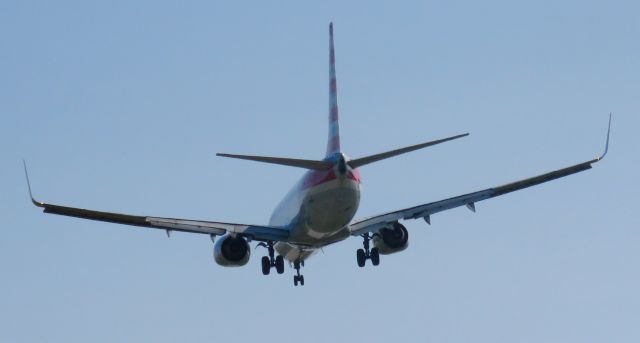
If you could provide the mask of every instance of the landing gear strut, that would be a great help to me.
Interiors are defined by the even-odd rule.
[[[296,276],[295,274],[293,278],[294,280],[294,286],[298,286],[298,284],[299,282],[301,286],[304,286],[304,276],[300,274],[300,271],[301,265],[304,266],[304,261],[303,261],[298,260],[294,261],[294,267],[296,270]]]
[[[368,232],[362,235],[364,240],[363,243],[364,249],[357,249],[357,263],[359,267],[364,267],[367,259],[370,259],[373,265],[375,266],[379,265],[380,260],[379,253],[379,249],[376,247],[370,249],[370,241],[374,236],[376,234],[370,235]]]
[[[282,274],[284,271],[284,260],[283,256],[279,255],[275,258],[274,242],[272,241],[265,242],[267,243],[262,242],[257,245],[264,247],[268,249],[268,256],[263,256],[261,261],[262,263],[262,271],[263,275],[268,275],[272,267],[276,267],[275,268],[278,274]]]

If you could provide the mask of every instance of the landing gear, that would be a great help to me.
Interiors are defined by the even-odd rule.
[[[274,246],[274,242],[272,241],[265,242],[267,243],[262,242],[257,245],[264,247],[268,249],[268,256],[263,256],[261,262],[263,275],[269,275],[271,268],[275,267],[277,273],[281,275],[284,271],[284,258],[281,256],[274,257],[275,253]]]
[[[370,258],[373,265],[375,266],[379,265],[380,261],[379,249],[376,247],[375,247],[371,249],[370,254]]]
[[[301,284],[299,285],[304,286],[304,276],[300,274],[300,269],[302,264],[303,267],[304,263],[305,262],[297,260],[295,261],[294,262],[294,267],[296,270],[296,276],[295,274],[293,278],[294,280],[294,286],[298,286],[298,284]]]
[[[357,263],[359,267],[364,267],[366,262],[366,254],[364,250],[362,249],[358,249],[357,252]]]
[[[304,286],[304,276],[302,275],[296,276],[298,275],[294,276],[294,286],[298,286],[298,282],[301,286]]]
[[[375,266],[379,265],[380,261],[379,250],[377,247],[370,249],[370,241],[374,236],[367,233],[362,235],[363,239],[364,239],[363,243],[364,249],[358,249],[356,255],[357,259],[357,263],[359,267],[364,267],[367,259],[370,259],[373,265]]]
[[[267,256],[263,256],[261,261],[262,263],[262,271],[263,275],[269,275],[271,267],[270,260],[271,259]]]
[[[278,274],[280,274],[284,273],[284,260],[283,256],[280,255],[276,257],[275,262],[275,267]]]

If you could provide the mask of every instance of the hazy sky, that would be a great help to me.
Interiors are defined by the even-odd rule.
[[[637,1],[356,1],[302,2],[195,1],[168,3],[153,1],[0,1],[0,213],[3,219],[0,243],[0,342],[201,342],[299,340],[306,342],[358,341],[505,342],[638,342],[640,338],[640,218],[637,214],[639,157],[640,7]],[[430,227],[420,220],[407,222],[411,237],[407,251],[382,258],[380,267],[357,268],[355,254],[362,241],[355,238],[327,248],[305,263],[305,287],[293,287],[291,268],[283,275],[261,276],[259,260],[266,250],[256,250],[245,268],[228,269],[215,265],[208,236],[159,231],[43,214],[28,201],[20,159],[28,159],[35,195],[41,200],[81,207],[135,214],[265,224],[274,206],[303,172],[298,169],[217,158],[216,151],[319,159],[325,150],[328,92],[328,22],[335,22],[338,84],[343,150],[356,157],[469,131],[469,137],[364,167],[361,217],[483,189],[591,159],[603,150],[608,112],[614,113],[610,155],[591,171],[477,204],[477,214],[462,208],[435,215]]]

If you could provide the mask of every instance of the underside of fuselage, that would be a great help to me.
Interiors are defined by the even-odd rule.
[[[345,239],[350,235],[348,225],[353,218],[358,208],[360,197],[360,178],[357,170],[348,169],[341,173],[335,168],[327,171],[309,171],[287,196],[276,210],[271,220],[271,225],[280,225],[288,227],[290,231],[289,242],[280,242],[275,245],[275,249],[289,261],[303,260],[309,257],[319,248]],[[291,208],[299,209],[295,213],[291,212]]]

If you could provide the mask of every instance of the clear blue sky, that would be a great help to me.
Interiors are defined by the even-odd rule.
[[[0,213],[3,221],[0,242],[0,342],[209,342],[302,339],[306,342],[406,340],[420,342],[638,342],[640,338],[640,218],[637,214],[639,157],[640,7],[637,1],[507,1],[307,2],[190,1],[171,4],[154,1],[6,1],[0,2]],[[478,204],[476,215],[463,208],[433,216],[431,228],[422,222],[408,222],[412,243],[404,253],[383,257],[380,267],[357,268],[354,252],[362,242],[356,238],[328,248],[307,262],[304,272],[307,286],[293,288],[290,268],[285,275],[261,276],[258,249],[245,269],[224,269],[212,261],[212,244],[207,236],[176,233],[168,240],[164,232],[41,214],[28,201],[20,159],[29,161],[35,196],[50,202],[136,214],[266,224],[273,207],[302,172],[297,169],[215,158],[215,151],[311,158],[321,157],[325,148],[328,93],[328,22],[335,22],[339,97],[343,150],[355,157],[468,131],[470,137],[363,168],[364,192],[358,217],[436,200],[527,177],[595,157],[603,149],[608,112],[614,111],[610,156],[591,171]]]

